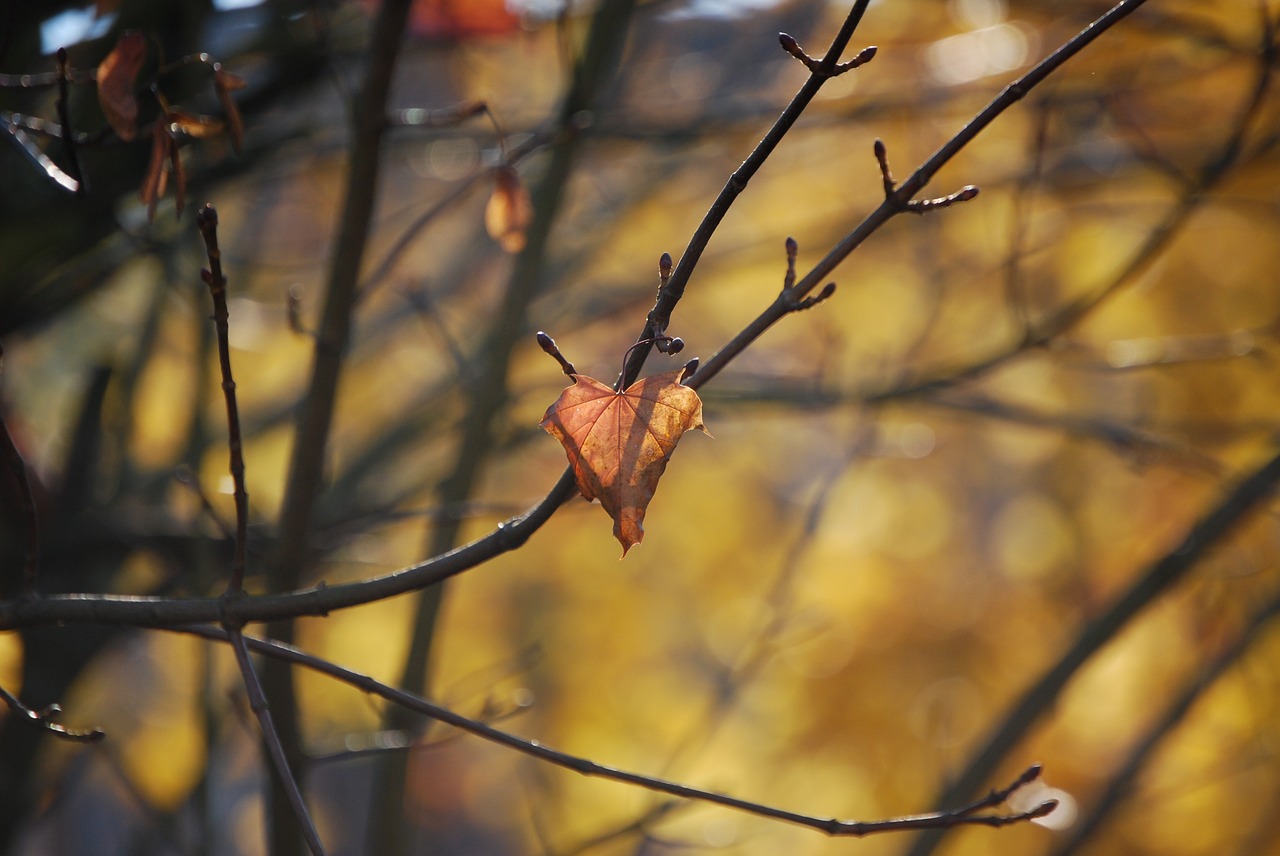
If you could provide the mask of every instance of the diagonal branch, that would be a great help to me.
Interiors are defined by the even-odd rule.
[[[239,639],[223,630],[205,626],[171,628],[171,629],[233,644],[258,651],[262,654],[325,674],[351,686],[504,747],[578,773],[632,785],[677,797],[725,807],[762,817],[808,827],[831,836],[858,837],[879,833],[949,828],[965,825],[1000,827],[1045,816],[1057,806],[1052,800],[1024,812],[988,813],[1005,802],[1011,794],[1040,777],[1040,767],[1032,766],[1008,785],[956,809],[873,821],[846,820],[813,816],[604,765],[594,761],[558,751],[538,741],[526,739],[465,716],[288,645],[240,635]]]
[[[805,63],[811,72],[808,78],[752,152],[731,175],[695,231],[673,272],[666,278],[636,342],[652,341],[666,332],[672,314],[683,295],[689,280],[705,249],[731,206],[782,140],[824,84],[833,76],[840,57],[851,39],[869,4],[869,0],[857,0],[822,59]],[[627,361],[616,388],[623,389],[635,381],[652,347],[648,343],[636,349]],[[802,52],[792,37],[783,34],[782,45],[789,53]],[[858,65],[868,61],[874,54],[874,47],[859,54]]]
[[[249,656],[246,639],[239,629],[230,628],[225,630],[225,637],[232,646],[247,692],[251,708],[257,719],[278,781],[283,788],[309,848],[315,856],[324,856],[325,850],[301,794],[297,780],[292,772],[278,732],[272,719],[264,692]]]

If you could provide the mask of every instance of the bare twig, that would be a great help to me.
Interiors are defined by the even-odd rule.
[[[34,726],[42,729],[60,739],[71,742],[84,743],[98,742],[106,736],[105,732],[97,727],[87,730],[71,730],[57,723],[62,708],[58,705],[51,705],[40,711],[35,711],[23,704],[20,700],[0,686],[0,699],[15,713]]]
[[[210,267],[202,272],[202,278],[209,288],[214,308],[213,318],[216,331],[219,360],[228,426],[229,467],[233,482],[233,492],[236,516],[232,572],[226,590],[231,596],[242,592],[246,565],[248,510],[248,496],[245,484],[245,466],[235,383],[232,374],[229,339],[229,315],[226,294],[227,279],[223,274],[217,236],[218,217],[215,208],[209,203],[197,211],[196,222],[206,247]]]
[[[723,370],[724,366],[781,318],[794,311],[798,301],[824,281],[844,259],[894,216],[909,209],[908,204],[936,173],[1000,115],[1024,97],[1032,89],[1106,31],[1143,4],[1147,0],[1123,0],[1006,88],[959,131],[900,184],[894,184],[885,163],[881,167],[886,190],[885,201],[848,234],[793,288],[784,290],[774,302],[704,366],[700,383],[704,383]],[[936,208],[940,200],[930,200]],[[963,189],[959,194],[973,193]]]
[[[948,207],[954,204],[975,199],[980,190],[976,186],[968,185],[946,196],[924,200],[904,199],[895,193],[896,184],[888,164],[886,147],[882,140],[876,138],[873,148],[873,153],[880,169],[886,202],[902,211],[920,214],[936,209]]]
[[[652,340],[666,332],[672,314],[683,295],[693,271],[718,227],[734,202],[830,77],[866,10],[870,0],[857,0],[822,59],[753,151],[730,177],[696,229],[672,274],[659,294],[636,341]],[[648,346],[635,350],[618,381],[616,389],[623,389],[637,378],[649,352]]]
[[[460,714],[346,668],[278,642],[241,636],[242,644],[266,655],[322,673],[363,691],[486,740],[586,776],[604,778],[685,799],[694,800],[811,828],[832,836],[860,837],[885,832],[947,828],[965,825],[1000,827],[1044,816],[1057,806],[1050,801],[1025,812],[1002,814],[983,813],[1000,806],[1014,792],[1040,776],[1039,766],[1029,768],[1010,784],[958,809],[875,821],[857,821],[813,816],[616,768],[556,750],[540,742],[523,738]],[[171,629],[212,639],[229,640],[227,632],[209,626],[174,627]]]
[[[61,46],[57,52],[58,76],[57,80],[58,94],[56,106],[60,122],[64,131],[62,138],[63,147],[67,157],[67,173],[75,183],[74,192],[82,197],[87,190],[82,174],[77,147],[76,136],[72,130],[70,118],[68,85],[71,78],[71,74],[66,48]]]
[[[560,366],[565,375],[572,377],[577,374],[575,367],[562,354],[555,342],[553,338],[544,332],[540,331],[536,334],[536,339],[539,346],[543,351],[555,359]]]
[[[309,812],[302,797],[298,783],[290,768],[285,751],[272,718],[262,686],[253,667],[243,633],[238,628],[227,627],[225,638],[231,643],[248,696],[251,709],[257,718],[278,782],[283,788],[309,848],[315,856],[322,856],[325,852]]]

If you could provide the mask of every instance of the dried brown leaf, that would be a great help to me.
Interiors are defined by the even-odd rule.
[[[225,128],[222,121],[214,117],[195,114],[179,108],[172,108],[164,119],[172,129],[196,139],[206,139],[215,137],[221,134]]]
[[[526,243],[526,232],[533,219],[533,209],[531,199],[517,171],[511,166],[501,166],[495,172],[495,187],[486,207],[485,223],[488,233],[507,253],[516,253],[523,249]]]
[[[696,392],[680,383],[684,368],[644,378],[620,392],[588,376],[574,375],[574,385],[565,389],[548,411],[540,425],[563,444],[580,491],[585,499],[597,499],[614,521],[614,534],[623,547],[623,555],[643,538],[643,519],[658,482],[682,434],[693,427],[709,434],[702,421],[702,404]]]
[[[237,105],[230,92],[245,88],[245,81],[237,75],[228,72],[219,65],[215,65],[215,89],[225,116],[233,147],[238,154],[241,150],[243,137],[243,120]]]
[[[163,121],[156,121],[152,131],[152,146],[150,158],[140,189],[140,200],[148,206],[148,218],[153,218],[157,201],[164,193],[167,175],[165,167],[169,149],[173,142]]]
[[[135,96],[135,83],[138,73],[146,59],[147,50],[145,37],[140,32],[130,31],[122,34],[113,49],[97,68],[98,96],[103,114],[117,135],[123,140],[132,140],[136,135],[136,125],[138,106]]]

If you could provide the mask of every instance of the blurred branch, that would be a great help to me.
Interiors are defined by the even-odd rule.
[[[298,783],[290,768],[286,752],[272,718],[262,686],[253,667],[246,644],[246,639],[238,628],[226,627],[226,636],[235,653],[237,663],[249,698],[250,706],[258,721],[263,739],[275,773],[275,779],[288,796],[288,801],[309,848],[315,856],[322,856],[325,852],[300,791]]]
[[[1155,562],[1099,616],[1081,630],[1066,652],[1020,698],[990,734],[960,775],[938,796],[937,805],[952,804],[975,792],[1044,712],[1052,707],[1066,685],[1089,659],[1126,627],[1131,619],[1182,578],[1212,548],[1220,544],[1236,530],[1252,511],[1271,497],[1280,479],[1280,453],[1245,478],[1198,522],[1178,545]],[[919,840],[910,852],[914,856],[930,853],[938,841],[935,837],[926,835]]]
[[[367,76],[353,106],[353,147],[349,162],[346,185],[319,331],[316,338],[310,381],[300,409],[279,527],[279,549],[270,574],[273,590],[295,589],[307,560],[307,543],[313,508],[319,494],[339,375],[348,342],[362,259],[367,246],[378,182],[381,139],[387,127],[385,109],[410,3],[406,0],[389,0],[381,5],[369,53]]]
[[[95,728],[84,731],[68,729],[56,722],[62,710],[59,705],[51,705],[40,711],[35,711],[23,704],[20,700],[0,686],[0,697],[10,709],[14,713],[30,724],[47,732],[56,737],[69,742],[88,743],[97,742],[107,736],[103,730]]]
[[[557,751],[537,741],[525,739],[434,704],[418,696],[381,683],[369,677],[278,642],[241,636],[243,645],[268,656],[321,673],[368,693],[486,740],[586,776],[602,778],[682,798],[712,804],[771,819],[808,827],[832,836],[858,837],[887,832],[949,828],[965,825],[999,827],[1043,817],[1057,806],[1050,801],[1028,811],[1005,814],[982,813],[1003,804],[1010,795],[1039,777],[1039,766],[1029,768],[1010,784],[979,799],[952,810],[873,821],[844,820],[812,816],[603,765],[590,760]],[[219,641],[234,641],[226,631],[205,626],[170,628]]]
[[[196,222],[206,247],[210,267],[202,272],[202,277],[208,286],[214,307],[213,318],[216,330],[218,355],[227,416],[229,457],[229,470],[232,477],[235,515],[234,555],[231,574],[226,589],[228,596],[242,592],[245,572],[248,516],[248,496],[245,485],[245,468],[239,415],[230,358],[229,331],[229,315],[226,296],[227,281],[222,271],[217,235],[218,217],[215,208],[209,203],[197,211]]]
[[[467,408],[456,426],[457,444],[449,467],[437,486],[437,501],[447,506],[468,502],[495,446],[495,425],[508,400],[514,350],[529,325],[528,314],[533,301],[547,286],[546,260],[553,227],[559,216],[569,181],[585,140],[589,117],[596,111],[603,92],[616,74],[635,6],[634,0],[607,0],[594,11],[582,53],[574,65],[564,97],[546,135],[551,145],[549,162],[528,191],[532,218],[524,229],[505,287],[482,337],[473,372],[464,387]],[[388,758],[375,777],[370,851],[392,856],[405,851],[406,836],[400,834],[403,813],[395,796],[405,791],[407,756]],[[401,665],[400,687],[425,696],[438,618],[444,593],[440,583],[421,591],[412,620],[410,642]],[[427,555],[445,555],[458,544],[462,519],[447,517],[429,531],[424,548]],[[419,719],[393,707],[387,714],[387,726],[415,733],[422,727]],[[510,191],[519,180],[514,168],[505,163],[494,169],[495,195],[505,180]],[[526,142],[525,151],[538,147],[540,134]]]
[[[1131,750],[1129,755],[1111,775],[1106,787],[1096,798],[1093,810],[1080,818],[1071,828],[1069,837],[1054,852],[1055,856],[1067,856],[1076,852],[1095,835],[1098,829],[1130,793],[1138,775],[1164,740],[1181,723],[1197,700],[1221,677],[1247,653],[1266,627],[1280,612],[1280,597],[1274,597],[1253,615],[1241,634],[1187,682],[1186,686],[1165,708],[1163,712]]]
[[[368,244],[379,181],[382,138],[387,129],[386,108],[411,2],[407,0],[384,0],[377,12],[363,84],[352,104],[352,147],[347,169],[346,184],[318,334],[315,339],[310,379],[298,415],[279,520],[277,549],[266,570],[271,591],[296,590],[311,559],[310,537],[315,506],[322,491],[322,482],[339,379],[349,340],[363,259]],[[279,717],[284,748],[299,764],[302,758],[292,675],[287,669],[269,668],[265,675],[270,700]],[[274,837],[271,852],[284,856],[296,850],[296,838],[284,836],[280,794],[275,792],[269,816]],[[291,621],[275,621],[270,628],[271,635],[290,642],[294,635]],[[285,793],[290,803],[294,795]]]

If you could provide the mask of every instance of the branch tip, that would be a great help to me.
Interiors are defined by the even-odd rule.
[[[695,357],[691,359],[684,365],[682,374],[680,380],[680,384],[685,384],[697,371],[699,364],[699,359]]]
[[[784,278],[784,290],[790,289],[794,286],[796,279],[796,260],[798,252],[798,244],[793,237],[788,237],[785,243],[785,247],[787,258],[787,268]]]
[[[535,338],[540,348],[558,362],[563,372],[566,376],[574,377],[577,373],[574,367],[561,353],[553,338],[549,335],[542,331],[538,331]]]
[[[923,200],[913,200],[902,203],[903,209],[913,213],[922,214],[932,210],[945,208],[955,204],[969,201],[975,198],[979,193],[979,188],[972,185],[967,185],[960,190],[947,196]]]
[[[795,311],[803,311],[811,308],[828,299],[833,296],[836,290],[836,284],[833,282],[828,282],[818,294],[807,297],[798,304]]]

